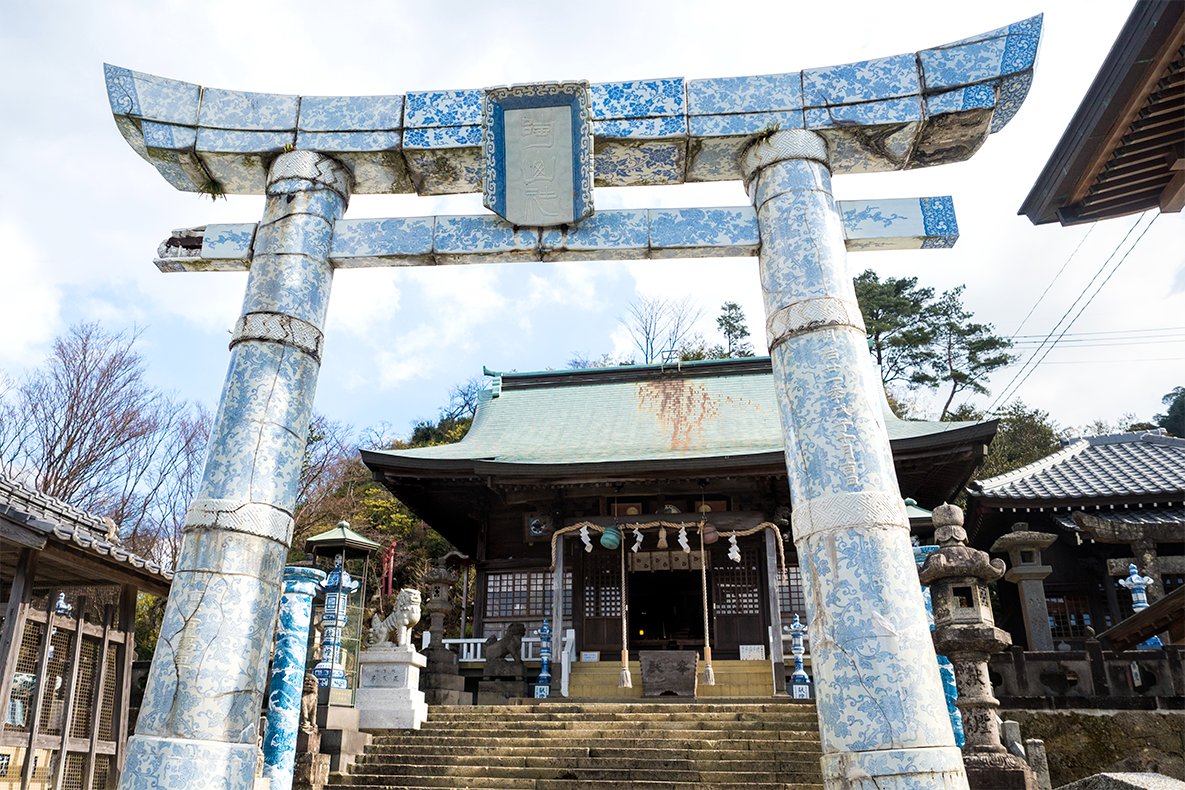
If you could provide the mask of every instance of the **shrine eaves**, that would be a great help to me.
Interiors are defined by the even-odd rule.
[[[656,79],[590,85],[588,113],[594,186],[658,185],[741,179],[738,156],[745,143],[765,130],[815,130],[827,140],[833,174],[911,169],[965,160],[1013,117],[1028,93],[1041,30],[1041,15],[993,31],[916,53],[783,74],[698,80]],[[483,185],[483,89],[352,97],[301,96],[242,92],[203,87],[107,65],[105,80],[118,127],[129,144],[179,191],[263,195],[270,163],[288,148],[328,154],[352,169],[355,194],[417,193],[427,195],[479,192]],[[592,207],[577,206],[571,221],[579,221]]]

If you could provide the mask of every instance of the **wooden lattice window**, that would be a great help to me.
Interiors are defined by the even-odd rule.
[[[520,572],[496,573],[486,575],[486,595],[485,618],[490,619],[519,618],[542,618],[551,616],[552,592],[552,574],[548,571],[524,571]],[[566,571],[564,577],[564,617],[571,617],[572,572]]]
[[[585,557],[584,604],[584,617],[617,617],[621,615],[621,576],[620,557],[615,553],[603,552],[595,552]]]
[[[712,580],[714,595],[715,615],[761,615],[761,602],[760,585],[764,582],[760,569],[760,552],[756,546],[741,547],[741,563],[736,563],[727,558],[726,552],[718,551],[712,553]]]
[[[799,565],[790,565],[780,576],[778,588],[779,606],[784,625],[792,622],[794,614],[798,614],[805,622],[806,616],[805,601],[802,578]]]
[[[1046,602],[1053,639],[1085,638],[1085,628],[1091,625],[1091,619],[1087,597],[1081,594],[1063,594],[1059,595],[1047,595]]]

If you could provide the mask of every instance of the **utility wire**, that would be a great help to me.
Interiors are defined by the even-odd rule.
[[[1023,373],[1023,377],[1014,387],[1012,381],[987,411],[991,414],[998,404],[1013,396],[1020,388],[1031,374],[1044,360],[1120,267],[1146,234],[1159,216],[1157,212],[1128,249],[1069,322],[1058,336],[1049,343],[1042,356],[1025,371],[1030,361],[1039,353],[1044,344],[1037,348],[1014,377],[1013,382]],[[1088,291],[1133,232],[1144,216],[1140,215],[1088,284],[1051,331],[1050,338],[1069,314]]]
[[[1095,228],[1097,224],[1091,224],[1087,232],[1083,237],[1054,277],[1012,335],[1015,338],[1040,304],[1069,264]]]

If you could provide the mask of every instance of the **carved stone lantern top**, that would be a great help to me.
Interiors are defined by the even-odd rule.
[[[921,583],[928,585],[937,580],[950,577],[976,577],[988,583],[1004,575],[1005,565],[1001,560],[991,560],[987,553],[966,546],[967,534],[963,527],[963,513],[961,508],[945,503],[934,509],[932,516],[935,527],[935,538],[941,548],[927,556],[920,572]]]

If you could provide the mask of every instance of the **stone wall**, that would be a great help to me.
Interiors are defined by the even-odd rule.
[[[1023,739],[1038,738],[1045,742],[1052,786],[1056,788],[1099,772],[1131,771],[1159,773],[1185,781],[1185,711],[1030,711],[1001,709],[1002,719],[1018,721]]]

